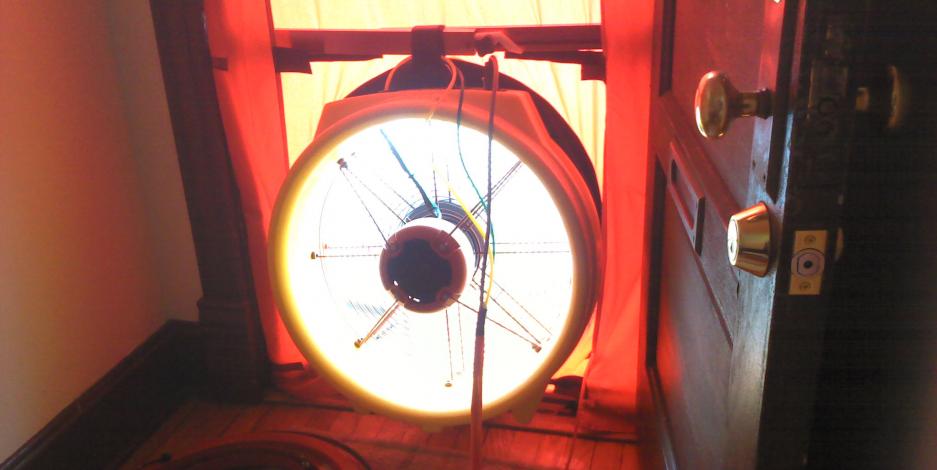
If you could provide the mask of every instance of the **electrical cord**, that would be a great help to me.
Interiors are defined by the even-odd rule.
[[[482,416],[482,383],[484,363],[484,345],[485,325],[493,280],[495,241],[491,218],[492,194],[492,153],[497,92],[499,88],[499,70],[497,56],[490,55],[487,64],[490,69],[490,85],[491,93],[487,134],[488,139],[487,160],[487,193],[484,198],[468,171],[461,145],[461,125],[465,86],[464,76],[451,59],[443,59],[452,72],[452,76],[445,90],[452,90],[458,77],[460,85],[459,99],[456,119],[457,145],[461,165],[486,215],[479,284],[479,309],[477,314],[471,411],[471,463],[473,469],[480,469],[482,464],[481,448],[483,439]],[[434,213],[439,218],[439,207],[432,202],[405,164],[387,135],[381,132],[401,166],[415,184],[426,204],[433,208]],[[399,63],[389,72],[385,81],[384,92],[389,91],[394,77],[400,68],[411,61],[413,57],[407,57]],[[460,204],[469,218],[474,219],[470,212],[460,200]],[[431,119],[435,112],[434,106],[427,119]],[[472,220],[478,229],[476,220]]]
[[[489,111],[488,129],[487,202],[486,211],[487,215],[484,250],[485,255],[482,259],[479,300],[480,307],[477,316],[475,350],[474,358],[470,432],[471,460],[471,466],[473,470],[481,469],[482,463],[482,447],[483,439],[482,416],[482,387],[483,383],[485,323],[487,315],[487,306],[485,292],[486,271],[491,238],[492,151],[494,128],[494,122],[499,73],[497,58],[492,54],[488,62],[491,72],[491,97]]]
[[[390,89],[393,79],[400,68],[413,60],[413,56],[408,56],[393,67],[385,80],[384,90],[385,92],[390,91]],[[443,60],[451,71],[452,75],[446,89],[449,90],[453,88],[455,84],[457,72],[457,68],[452,60],[443,56]]]
[[[491,218],[492,196],[493,189],[492,182],[492,157],[495,111],[497,94],[499,86],[499,70],[497,56],[491,55],[488,63],[491,65],[491,88],[492,92],[490,102],[488,127],[487,132],[488,143],[487,154],[487,193],[484,199],[488,203],[485,207],[486,215],[486,226],[484,252],[487,256],[489,251],[494,252],[493,235],[493,227]],[[493,272],[488,272],[489,284],[485,296],[480,298],[480,303],[485,309],[487,315],[487,308],[493,281]],[[480,290],[484,291],[487,263],[487,257],[482,262],[480,282]],[[484,324],[482,320],[482,337],[484,330]],[[492,263],[491,270],[494,267]]]
[[[381,128],[380,132],[400,166],[415,185],[425,205],[431,208],[434,215],[437,219],[441,217],[441,213],[437,203],[429,198],[427,193],[407,166],[387,134]],[[396,73],[405,65],[409,63],[413,60],[413,56],[408,56],[393,67],[386,78],[384,88],[385,92],[389,91]],[[461,74],[453,61],[447,57],[442,57],[443,62],[451,72],[450,80],[445,90],[451,90],[454,86],[457,79]],[[426,120],[430,120],[435,113],[438,100],[431,110]],[[463,81],[463,90],[464,88],[464,79]],[[434,187],[435,185],[435,176],[434,178]]]
[[[485,197],[483,197],[469,171],[462,152],[461,139],[461,130],[462,112],[464,100],[465,82],[463,74],[459,70],[460,91],[456,116],[456,132],[457,148],[460,162],[467,179],[479,200],[479,202],[484,210],[489,221],[487,228],[490,232],[490,240],[491,250],[486,250],[490,255],[489,278],[493,278],[494,270],[494,261],[496,249],[494,226],[490,223],[490,212],[488,204]],[[490,299],[491,289],[494,283],[490,281],[485,297],[484,304],[487,305]],[[473,219],[471,212],[467,207],[463,206],[467,216],[471,219]],[[490,140],[489,142],[489,178],[490,174]],[[478,271],[478,266],[471,276],[473,279]],[[489,140],[493,136],[489,132]],[[479,226],[478,230],[481,234],[482,230]],[[487,199],[491,198],[490,191]]]

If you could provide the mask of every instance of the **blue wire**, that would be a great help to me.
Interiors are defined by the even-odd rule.
[[[380,129],[379,131],[388,145],[393,155],[396,159],[402,169],[412,181],[415,185],[421,196],[424,202],[424,204],[431,208],[436,218],[441,218],[441,213],[437,204],[432,200],[428,196],[413,174],[408,168],[394,145],[383,129]]]
[[[495,238],[493,225],[490,220],[490,211],[489,207],[481,193],[477,187],[468,169],[462,152],[461,141],[461,125],[465,86],[464,77],[459,70],[460,86],[460,92],[456,118],[457,148],[461,165],[470,184],[485,211],[487,220],[487,224],[491,226],[490,231],[490,240],[492,255],[493,259],[496,255],[495,245]]]

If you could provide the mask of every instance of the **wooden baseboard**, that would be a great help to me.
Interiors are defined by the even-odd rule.
[[[192,394],[201,363],[199,342],[200,332],[198,323],[172,320],[162,327],[51,421],[11,456],[0,465],[2,469],[115,468],[162,423],[164,419]]]

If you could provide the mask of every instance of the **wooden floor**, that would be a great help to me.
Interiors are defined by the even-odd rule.
[[[257,431],[294,431],[324,434],[342,441],[361,454],[374,470],[391,469],[462,469],[468,466],[469,435],[467,425],[429,434],[418,427],[380,416],[359,414],[341,407],[300,403],[270,394],[263,403],[251,406],[214,403],[202,400],[191,400],[174,413],[149,440],[142,445],[121,468],[136,470],[164,454],[179,455],[203,441]],[[506,417],[487,424],[483,451],[487,469],[564,469],[571,444],[573,453],[569,469],[596,469],[609,470],[638,468],[638,449],[632,438],[620,435],[589,435],[572,440],[573,418],[538,415],[527,429]]]

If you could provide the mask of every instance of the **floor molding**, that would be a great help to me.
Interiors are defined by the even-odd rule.
[[[129,456],[194,390],[200,362],[199,325],[193,322],[170,320],[67,407],[19,449],[0,465],[4,469],[96,468],[101,469],[114,468]]]

